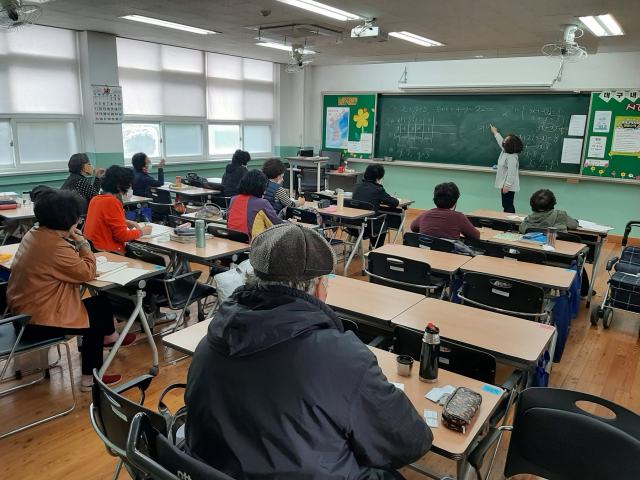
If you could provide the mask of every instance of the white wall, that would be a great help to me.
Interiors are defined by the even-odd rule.
[[[549,81],[556,77],[559,67],[559,63],[545,57],[521,57],[517,58],[500,58],[358,65],[314,66],[304,72],[309,76],[305,86],[305,143],[310,144],[321,139],[321,92],[399,92],[398,81],[407,65],[409,83],[444,85],[464,83],[495,83]],[[583,61],[575,64],[566,64],[561,82],[557,83],[550,91],[575,90],[623,89],[640,88],[640,52],[604,53],[592,55]]]
[[[276,140],[276,145],[287,146],[300,146],[300,135],[304,135],[304,124],[305,104],[304,99],[305,81],[308,74],[306,69],[296,74],[290,74],[285,72],[286,64],[279,64],[279,101],[280,109],[278,122],[280,131],[279,140]]]

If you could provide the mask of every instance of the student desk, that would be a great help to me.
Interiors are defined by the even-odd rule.
[[[142,205],[147,203],[152,202],[152,198],[145,197],[141,196],[133,195],[127,200],[123,200],[123,205],[127,206],[132,205],[137,205],[139,209]]]
[[[560,240],[556,240],[554,251],[547,251],[542,248],[542,244],[533,244],[525,242],[505,240],[494,238],[494,236],[503,232],[487,228],[480,228],[481,235],[480,240],[493,243],[513,246],[520,249],[526,249],[544,252],[548,256],[564,257],[568,259],[577,259],[580,253],[584,252],[588,247],[584,244],[565,241]]]
[[[166,185],[164,186],[158,187],[159,189],[187,196],[195,196],[216,195],[220,193],[220,191],[216,190],[186,185],[179,187],[175,187]]]
[[[592,261],[592,271],[586,304],[586,308],[589,308],[596,276],[598,263],[602,250],[604,242],[609,232],[598,231],[580,227],[574,230],[570,230],[570,233],[574,233],[581,237],[583,243],[594,247],[594,257]],[[521,217],[526,217],[526,214],[512,214],[504,212],[480,209],[468,213],[467,216],[473,216],[489,218],[509,221],[515,224],[519,224],[521,220],[507,218],[507,216],[513,215],[517,215]]]
[[[425,298],[392,319],[391,323],[423,331],[429,322],[435,323],[440,329],[441,336],[488,353],[494,356],[502,363],[531,372],[535,369],[538,359],[550,343],[555,333],[555,327],[489,311],[480,311],[476,308],[430,298]]]
[[[18,223],[14,229],[10,233],[8,230],[1,245],[4,245],[8,238],[14,234],[20,227],[20,221],[31,220],[35,219],[35,215],[33,210],[34,206],[33,202],[32,202],[26,206],[18,204],[18,208],[14,209],[0,210],[0,221],[6,220],[7,222],[14,221],[18,221]]]
[[[399,376],[396,372],[396,355],[377,348],[369,347],[376,357],[383,373],[390,382],[404,384],[404,392],[418,412],[422,418],[425,409],[433,410],[437,412],[438,427],[431,429],[434,438],[431,451],[446,458],[456,461],[457,467],[456,478],[460,480],[466,479],[470,469],[467,458],[470,452],[477,444],[476,439],[497,407],[502,397],[502,389],[499,395],[482,390],[485,383],[444,370],[440,367],[436,383],[425,383],[418,380],[418,364],[414,363],[410,377]],[[440,388],[450,384],[454,387],[466,387],[482,395],[482,403],[473,421],[465,433],[457,432],[449,429],[442,425],[441,416],[443,407],[425,398],[425,394],[435,387]],[[420,465],[413,464],[408,467],[432,478],[442,478],[440,475]]]
[[[221,215],[213,216],[208,218],[200,217],[196,217],[196,212],[187,213],[180,216],[180,218],[193,222],[196,220],[201,219],[207,223],[211,222],[225,224],[226,226],[226,220],[223,219]]]
[[[405,223],[407,211],[409,206],[415,202],[415,201],[407,199],[398,198],[399,204],[397,208],[389,207],[385,205],[381,205],[379,209],[379,213],[385,213],[388,215],[400,217],[399,224],[393,241],[394,243],[398,240],[398,235],[402,235],[403,229]]]
[[[379,326],[390,328],[392,319],[396,317],[409,308],[426,298],[422,295],[385,286],[345,277],[330,275],[328,294],[325,302],[340,315],[346,318]]]
[[[343,276],[347,276],[348,267],[358,248],[362,243],[367,224],[367,218],[377,215],[374,211],[343,207],[343,209],[334,211],[326,211],[326,209],[317,209],[317,202],[306,202],[304,206],[316,208],[319,213],[329,217],[326,222],[330,225],[338,226],[355,229],[359,232],[357,239],[353,246],[347,261],[344,266]],[[365,267],[365,261],[363,255],[362,260],[362,270],[364,273]],[[353,221],[360,221],[359,225],[353,223]]]
[[[352,192],[355,185],[362,182],[364,171],[348,172],[339,173],[337,169],[325,172],[327,176],[327,183],[326,188],[330,190],[335,190],[339,188],[348,192]]]
[[[321,180],[322,166],[329,161],[329,157],[305,157],[296,156],[292,157],[284,157],[289,163],[289,171],[290,195],[293,195],[294,189],[294,166],[300,167],[313,168],[317,170],[317,191],[321,191]]]
[[[208,319],[182,329],[174,333],[162,337],[162,344],[166,347],[168,347],[190,356],[193,354],[200,341],[206,336],[207,330],[212,319]]]
[[[136,304],[134,308],[114,346],[110,351],[99,372],[99,376],[104,375],[125,337],[136,319],[139,318],[152,352],[152,366],[149,372],[152,375],[157,375],[159,370],[157,349],[142,306],[143,299],[145,295],[143,289],[146,285],[146,280],[166,272],[166,268],[154,265],[134,259],[128,258],[109,252],[98,252],[96,256],[105,256],[109,262],[128,262],[128,267],[147,270],[147,273],[130,282],[124,287],[118,284],[107,281],[103,281],[96,279],[83,283],[94,295],[98,292],[107,291],[120,297],[127,298]],[[0,253],[15,254],[20,244],[14,244],[0,247]],[[10,270],[13,258],[0,263],[0,267]],[[130,290],[135,286],[135,294]]]
[[[545,288],[556,289],[562,291],[568,290],[574,278],[575,271],[561,268],[515,261],[511,260],[480,255],[473,258],[461,266],[462,272],[476,272],[508,278],[536,285]]]

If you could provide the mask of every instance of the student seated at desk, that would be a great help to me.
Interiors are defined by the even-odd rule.
[[[88,242],[75,228],[85,209],[85,201],[77,193],[63,190],[49,190],[40,192],[35,202],[34,212],[39,225],[28,232],[22,240],[13,260],[7,291],[8,310],[13,314],[31,314],[32,318],[24,330],[23,338],[30,342],[42,340],[64,335],[81,335],[83,340],[82,349],[82,377],[80,389],[86,392],[91,390],[93,369],[100,369],[103,362],[103,347],[113,345],[119,336],[114,327],[114,321],[110,301],[104,297],[98,295],[81,300],[79,285],[95,278],[96,260]],[[103,375],[102,380],[108,385],[114,385],[121,380],[121,375]],[[135,339],[135,334],[126,334],[122,345],[130,345]],[[65,240],[70,239],[76,247]]]
[[[524,221],[520,224],[519,229],[520,233],[525,233],[527,228],[544,228],[553,227],[557,228],[559,232],[566,232],[570,229],[575,229],[579,226],[578,221],[569,216],[565,211],[554,209],[556,203],[556,198],[552,191],[545,189],[539,189],[530,196],[530,205],[533,213],[527,216]]]
[[[92,183],[86,178],[94,173],[94,169],[88,157],[85,153],[76,153],[71,156],[68,164],[69,176],[60,188],[62,189],[75,191],[85,198],[88,204],[94,196],[99,195],[101,187],[101,178],[105,172],[105,168],[99,168],[95,170],[95,176]]]
[[[383,374],[372,351],[351,332],[345,332],[341,320],[326,304],[328,276],[335,268],[336,258],[330,246],[318,232],[298,225],[283,224],[272,227],[255,236],[249,256],[255,272],[221,306],[209,325],[207,334],[196,348],[189,370],[184,398],[188,411],[185,428],[187,453],[236,479],[368,479],[389,480],[402,477],[395,470],[417,460],[427,453],[433,440],[432,432],[403,391],[390,384]]]
[[[222,178],[222,185],[224,188],[224,197],[232,197],[238,195],[239,191],[238,190],[239,184],[242,179],[247,173],[248,171],[246,166],[251,159],[250,155],[248,152],[237,149],[232,158],[232,163],[227,165]]]
[[[134,181],[132,187],[132,193],[135,195],[144,197],[146,194],[146,187],[159,187],[164,185],[164,175],[163,168],[165,164],[165,160],[161,158],[158,164],[158,179],[156,180],[151,176],[149,174],[153,168],[151,161],[145,153],[139,152],[132,156],[132,165],[134,169]]]
[[[255,169],[250,171],[243,177],[238,186],[239,194],[231,199],[228,213],[227,224],[227,228],[240,231],[245,232],[252,238],[259,233],[273,225],[285,222],[276,213],[271,205],[263,196],[267,188],[268,180],[264,173],[259,170]]]
[[[94,249],[109,251],[124,254],[125,248],[125,243],[138,238],[143,235],[151,233],[152,229],[151,225],[140,226],[134,221],[126,220],[122,202],[122,197],[127,194],[134,180],[134,173],[128,168],[113,165],[106,170],[102,184],[103,194],[96,196],[90,204],[87,214],[84,230],[84,235],[93,242]]]
[[[264,197],[272,206],[279,215],[280,211],[287,207],[298,207],[304,205],[305,201],[303,197],[298,200],[292,200],[286,190],[281,186],[286,168],[283,162],[280,159],[274,158],[265,161],[262,166],[262,171],[267,177],[269,181]]]
[[[424,211],[416,218],[411,222],[410,229],[414,232],[435,237],[453,240],[459,240],[462,233],[466,238],[477,241],[480,237],[480,232],[475,228],[464,214],[455,210],[458,200],[460,196],[460,192],[456,184],[452,182],[447,182],[436,185],[434,189],[433,200],[436,208]]]
[[[352,200],[356,200],[371,203],[377,213],[381,203],[393,208],[399,206],[399,201],[396,197],[388,194],[380,183],[386,173],[383,165],[371,164],[367,166],[364,174],[362,183],[355,185],[352,194]],[[371,227],[367,227],[365,234],[370,235],[370,249],[379,247],[385,244],[385,235],[378,235],[383,223],[379,220],[375,222],[373,227],[374,235],[371,235]],[[348,231],[353,235],[352,231]]]

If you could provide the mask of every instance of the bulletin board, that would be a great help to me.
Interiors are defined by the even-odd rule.
[[[322,123],[323,127],[322,148],[329,150],[340,150],[344,158],[373,159],[373,151],[375,127],[375,114],[377,94],[324,94],[323,99],[323,114]]]
[[[640,181],[640,92],[636,90],[626,91],[619,90],[596,92],[592,93],[591,104],[586,133],[582,171],[584,175]]]

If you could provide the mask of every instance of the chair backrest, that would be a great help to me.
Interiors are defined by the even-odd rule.
[[[315,225],[318,223],[318,218],[315,212],[308,211],[293,207],[287,207],[285,214],[285,219],[295,218],[299,222]]]
[[[128,399],[105,385],[94,371],[94,382],[92,392],[92,403],[94,419],[100,432],[109,442],[107,446],[118,449],[120,454],[125,451],[131,423],[134,416],[141,412],[146,414],[154,428],[160,432],[166,435],[166,420],[162,415]],[[146,382],[150,383],[153,377],[149,376]]]
[[[368,269],[370,282],[417,293],[424,295],[427,293],[426,288],[420,288],[431,285],[431,268],[429,264],[410,259],[403,258],[373,251],[368,254]]]
[[[581,479],[626,479],[637,478],[640,471],[640,416],[608,400],[578,391],[553,388],[529,388],[520,393],[515,409],[513,425],[504,473],[507,478],[521,473],[552,479],[576,480]],[[575,404],[579,401],[589,402],[607,408],[615,414],[615,418],[603,418],[583,410]]]
[[[226,210],[229,208],[229,204],[231,199],[231,197],[226,197],[221,194],[222,195],[213,196],[209,196],[207,202],[210,203],[217,205],[220,208]]]
[[[451,241],[432,236],[411,232],[405,232],[403,236],[403,245],[427,249],[449,253],[456,253],[455,244]]]
[[[371,211],[376,211],[376,209],[372,203],[362,201],[358,200],[348,199],[344,199],[344,207],[366,210]]]
[[[146,187],[145,191],[145,195],[147,198],[151,198],[153,203],[166,204],[171,204],[173,203],[170,192],[165,190],[162,190],[156,187]]]
[[[565,232],[556,232],[556,239],[558,240],[565,241],[575,243],[582,243],[582,240],[579,235],[571,233]],[[525,231],[525,233],[536,232],[545,233],[549,232],[547,228],[528,227]]]
[[[304,194],[305,201],[309,201],[318,202],[316,201],[325,199],[330,201],[331,202],[336,203],[336,199],[335,201],[332,196],[318,193],[314,192],[305,191]]]
[[[166,267],[166,262],[163,256],[145,249],[141,246],[136,245],[131,243],[127,243],[125,247],[125,257],[132,258],[159,266]]]
[[[131,464],[155,480],[233,480],[233,479],[204,463],[182,452],[163,435],[154,428],[149,419],[144,413],[139,413],[134,416],[126,446],[126,457]]]
[[[359,329],[357,323],[351,320],[342,318],[341,319],[345,333],[347,331],[352,331],[357,336]]]
[[[546,256],[545,252],[509,245],[494,243],[488,241],[485,245],[485,255],[498,258],[501,258],[535,264],[546,264]]]
[[[440,339],[439,368],[483,382],[495,385],[496,363],[495,357],[487,353],[465,346],[442,337]],[[398,324],[394,329],[393,336],[393,352],[397,355],[410,355],[416,362],[420,362],[423,332]]]
[[[470,221],[475,227],[480,228],[484,227],[505,232],[516,230],[518,229],[515,223],[503,220],[479,217],[470,216],[468,217]]]
[[[176,228],[179,226],[187,223],[194,227],[195,223],[195,220],[193,220],[185,218],[175,215],[168,215],[167,219],[169,227]]]
[[[496,311],[516,312],[523,314],[536,314],[541,313],[544,305],[544,290],[540,287],[512,279],[476,272],[466,272],[463,277],[463,281],[460,291],[463,297],[470,302],[463,301],[463,303],[478,308]],[[510,313],[512,316],[516,316],[534,321],[535,317]]]
[[[226,228],[218,226],[214,224],[209,224],[207,227],[208,233],[218,238],[225,238],[229,240],[246,244],[250,244],[250,238],[248,234],[244,232]]]

